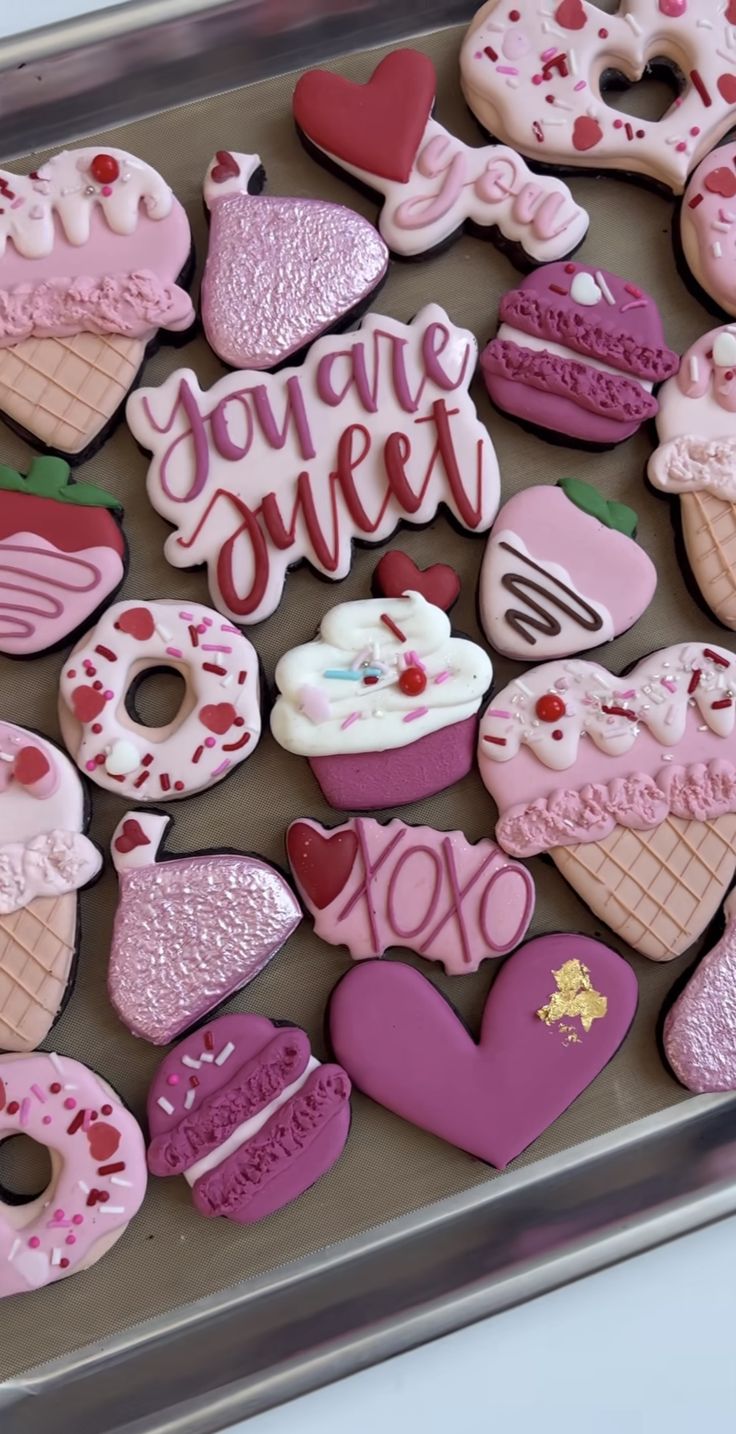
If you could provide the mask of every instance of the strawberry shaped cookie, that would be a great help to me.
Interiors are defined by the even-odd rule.
[[[682,953],[703,931],[721,903],[736,871],[736,656],[725,648],[684,643],[654,652],[620,678],[595,663],[578,660],[548,663],[527,671],[495,695],[481,722],[479,748],[480,773],[500,812],[495,837],[507,853],[524,857],[545,851],[588,906],[635,949],[654,960],[668,960]]]
[[[128,551],[119,521],[121,510],[117,499],[93,485],[71,481],[69,466],[63,460],[47,457],[34,459],[27,477],[0,465],[0,651],[12,656],[35,655],[65,642],[111,598],[124,579]]]

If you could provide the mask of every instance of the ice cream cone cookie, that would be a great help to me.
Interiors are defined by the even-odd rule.
[[[586,235],[589,218],[560,179],[533,174],[515,151],[501,145],[469,146],[454,136],[432,116],[437,81],[430,57],[413,49],[399,49],[384,57],[364,85],[319,69],[301,75],[293,96],[294,119],[307,148],[331,168],[339,169],[384,198],[378,227],[392,252],[415,259],[446,244],[468,224],[492,237],[522,267],[553,260],[573,252]]]
[[[719,907],[736,871],[736,656],[725,648],[684,643],[651,654],[620,678],[595,663],[572,659],[531,668],[496,695],[482,718],[478,754],[481,775],[499,810],[495,839],[511,855],[527,856],[546,851],[586,904],[637,951],[659,962],[679,955],[700,935]]]
[[[211,786],[248,758],[259,742],[261,727],[259,662],[254,648],[238,629],[210,609],[196,604],[163,599],[145,602],[130,600],[112,605],[73,650],[62,669],[59,696],[59,720],[65,744],[79,766],[94,782],[134,802],[178,799]],[[168,724],[156,727],[143,724],[136,715],[135,690],[147,675],[170,668],[182,676],[186,688],[178,712]]]
[[[478,709],[493,677],[490,659],[476,643],[452,635],[448,616],[415,591],[397,599],[379,598],[341,604],[327,612],[317,638],[284,654],[276,666],[275,679],[279,694],[271,715],[271,731],[278,742],[289,751],[306,756],[328,802],[339,810],[368,810],[417,801],[456,783],[472,769]]]
[[[260,193],[266,178],[259,156],[218,151],[208,168],[203,193],[210,216],[209,246],[202,284],[202,319],[208,343],[224,362],[238,369],[270,369],[298,356],[308,344],[327,331],[346,327],[363,313],[387,273],[388,249],[371,224],[349,208],[317,199],[266,196]]]
[[[653,387],[677,372],[679,357],[666,346],[661,318],[653,299],[637,285],[601,269],[570,262],[545,266],[527,277],[500,300],[498,333],[481,353],[480,364],[488,393],[498,408],[527,425],[561,437],[566,443],[606,448],[629,438],[658,411]]]
[[[18,1052],[31,1051],[45,1039],[61,1010],[72,978],[79,937],[78,892],[97,877],[103,864],[100,852],[85,835],[88,815],[83,784],[70,759],[46,738],[4,721],[0,725],[0,1050]]]
[[[703,160],[692,175],[679,210],[679,238],[684,260],[697,285],[726,314],[736,316],[736,145],[731,143],[717,148]],[[736,27],[736,10],[731,22]],[[731,29],[731,35],[736,37],[736,29]]]
[[[100,445],[135,381],[148,349],[160,331],[177,333],[189,328],[195,316],[190,297],[177,282],[189,265],[192,238],[186,213],[162,177],[146,163],[119,149],[81,148],[57,154],[27,176],[0,170],[0,413],[31,442],[80,461]]]
[[[736,989],[736,893],[731,892],[724,905],[725,928],[719,941],[700,961],[684,989],[677,998],[665,1018],[663,1037],[666,1056],[677,1078],[689,1089],[700,1093],[736,1090],[736,1009],[733,1002]]]
[[[736,17],[732,0],[624,0],[613,14],[586,0],[521,0],[511,7],[506,0],[488,0],[474,17],[463,42],[460,59],[461,81],[466,101],[486,130],[542,164],[646,176],[680,194],[690,171],[732,127],[736,110],[736,62],[731,58]],[[606,84],[621,72],[632,85],[652,69],[668,71],[678,92],[661,118],[646,119],[606,104]]]
[[[652,561],[635,540],[636,514],[623,504],[606,501],[593,487],[577,479],[564,479],[556,486],[533,486],[518,493],[502,506],[488,541],[479,580],[479,604],[481,620],[490,644],[501,654],[522,660],[562,657],[601,645],[630,628],[646,609],[654,596],[658,576]]]
[[[149,809],[133,811],[119,821],[111,842],[111,855],[120,885],[108,969],[108,989],[113,1008],[133,1034],[157,1045],[169,1043],[206,1016],[225,999],[252,981],[280,949],[301,920],[301,909],[282,874],[259,857],[223,850],[164,856],[159,849],[172,818],[162,812]]]
[[[718,620],[730,629],[736,626],[736,324],[712,330],[696,342],[683,357],[679,374],[662,387],[657,425],[660,444],[649,460],[648,477],[657,490],[679,497],[683,538],[688,562],[703,598]]]

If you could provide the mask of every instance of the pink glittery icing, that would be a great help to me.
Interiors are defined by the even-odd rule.
[[[689,982],[668,1013],[664,1027],[664,1044],[667,1058],[679,1080],[696,1093],[736,1090],[736,902],[732,894],[725,903],[726,926],[720,941],[702,959]]]

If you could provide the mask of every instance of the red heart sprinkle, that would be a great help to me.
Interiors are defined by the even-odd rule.
[[[142,846],[150,845],[150,839],[145,833],[136,819],[130,818],[123,822],[121,833],[115,840],[115,849],[124,854]]]
[[[718,78],[717,87],[723,99],[729,104],[736,103],[736,75],[730,74],[723,74]]]
[[[107,1160],[117,1151],[121,1140],[121,1134],[116,1128],[103,1122],[98,1122],[89,1128],[87,1132],[90,1154],[93,1160],[99,1162]]]
[[[15,760],[13,768],[13,778],[23,786],[30,786],[42,780],[48,773],[50,769],[50,764],[44,753],[36,747],[27,746],[20,750]]]
[[[206,728],[217,735],[222,735],[227,732],[233,723],[237,714],[234,705],[227,703],[205,705],[199,713],[199,719]]]
[[[712,171],[705,177],[704,186],[709,192],[724,198],[732,198],[736,192],[736,173],[724,166],[720,166]]]
[[[417,592],[430,602],[448,612],[460,594],[460,580],[454,569],[445,564],[434,564],[425,569],[419,568],[410,556],[400,550],[393,550],[383,556],[376,567],[373,578],[374,586],[383,596],[390,598],[400,597],[408,591]]]
[[[564,28],[570,30],[582,30],[586,23],[586,17],[581,0],[562,0],[555,13],[555,21]]]
[[[232,154],[226,151],[218,150],[215,157],[217,162],[211,170],[211,179],[216,183],[222,183],[239,176],[241,172],[240,167]]]
[[[116,629],[139,640],[144,641],[148,639],[153,635],[155,626],[153,618],[147,608],[137,607],[124,611],[114,625]]]
[[[72,708],[77,719],[83,724],[93,721],[102,711],[105,706],[105,699],[103,693],[95,690],[91,687],[81,686],[74,689],[71,695]]]
[[[593,148],[602,139],[602,130],[600,124],[594,119],[588,116],[578,116],[575,121],[573,129],[573,144],[575,149],[580,152],[584,152]]]
[[[341,892],[349,879],[358,847],[357,837],[352,830],[340,831],[324,836],[309,823],[297,820],[288,828],[286,841],[288,858],[295,876],[310,902],[319,910],[326,908]]]

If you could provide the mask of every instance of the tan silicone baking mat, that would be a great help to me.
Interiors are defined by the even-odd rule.
[[[0,1305],[0,1379],[59,1355],[385,1221],[498,1176],[476,1161],[356,1095],[350,1143],[338,1165],[297,1203],[253,1228],[198,1217],[184,1180],[152,1180],[143,1208],[117,1246],[90,1271]],[[304,155],[290,119],[290,101],[295,75],[286,75],[94,137],[141,155],[165,175],[190,212],[200,271],[208,240],[199,186],[215,148],[260,152],[272,194],[320,196],[345,203],[374,219],[375,204]],[[647,491],[642,476],[651,441],[645,432],[603,456],[559,448],[531,436],[495,413],[478,378],[473,393],[499,453],[504,498],[523,486],[575,474],[638,509],[640,539],[658,564],[658,597],[636,628],[598,655],[615,668],[678,638],[724,642],[724,633],[697,608],[677,567],[668,504]],[[254,755],[213,791],[170,806],[176,821],[170,842],[180,853],[222,844],[252,850],[283,865],[285,826],[300,814],[335,823],[303,760],[285,753],[266,734]],[[688,292],[676,272],[671,245],[673,203],[640,187],[610,178],[575,178],[571,188],[593,217],[581,257],[626,276],[656,296],[665,317],[668,343],[679,352],[714,322]],[[640,1008],[627,1043],[597,1081],[516,1164],[529,1162],[687,1098],[661,1062],[654,1031],[663,1000],[694,954],[657,967],[603,934],[632,960],[640,985]],[[161,1054],[126,1033],[107,1002],[105,977],[117,881],[109,865],[99,883],[81,898],[83,939],[75,991],[51,1038],[51,1047],[98,1068],[142,1117],[146,1091]],[[484,344],[495,329],[498,299],[517,273],[490,243],[464,236],[441,255],[410,264],[394,262],[376,307],[406,321],[427,301],[437,300]],[[83,471],[83,477],[120,495],[132,558],[123,596],[208,601],[205,575],[170,569],[161,552],[168,528],[148,505],[144,485],[146,461],[123,424]],[[307,920],[262,975],[229,1004],[302,1024],[323,1056],[323,1017],[328,994],[349,963],[344,951],[319,943]],[[282,650],[311,637],[329,605],[366,595],[380,549],[358,550],[349,579],[339,585],[326,583],[304,568],[288,576],[282,605],[273,617],[251,631],[270,680]],[[18,664],[0,658],[0,715],[57,737],[56,690],[61,661],[58,654]],[[474,593],[484,540],[460,535],[442,518],[425,531],[404,530],[395,540],[422,564],[441,558],[457,566],[464,584],[454,617],[457,627],[479,640]],[[410,821],[462,829],[472,840],[492,833],[496,814],[477,773],[450,791],[400,813]],[[458,29],[419,40],[438,68],[438,116],[468,143],[480,142],[479,132],[460,95],[457,74]],[[539,897],[532,932],[562,929],[595,932],[596,923],[552,866],[537,858],[531,863]],[[475,1031],[494,973],[491,962],[474,975],[446,979],[437,967],[415,963],[446,992]],[[145,382],[157,383],[178,365],[192,366],[206,386],[224,371],[200,336],[180,351],[164,347],[146,366]],[[92,834],[104,848],[125,807],[115,796],[94,787]],[[0,424],[0,461],[25,469],[30,455],[25,445]],[[333,68],[357,80],[366,79],[381,51],[335,61]],[[515,668],[499,658],[494,679],[501,686]],[[0,1156],[0,1176],[9,1174],[10,1155]]]

